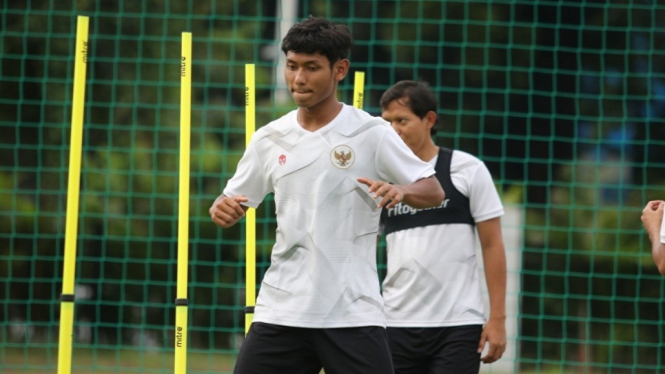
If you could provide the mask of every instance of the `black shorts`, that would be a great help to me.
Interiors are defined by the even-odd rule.
[[[346,328],[300,328],[253,322],[239,353],[234,372],[236,374],[319,374],[322,367],[326,374],[393,374],[393,368],[385,328],[377,326]]]
[[[389,343],[393,359],[395,374],[478,374],[480,366],[480,355],[477,351],[482,331],[482,325],[467,325],[437,328],[387,328]]]

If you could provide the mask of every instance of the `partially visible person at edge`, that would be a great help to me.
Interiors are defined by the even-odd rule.
[[[235,373],[316,374],[323,368],[327,374],[343,373],[378,374],[394,373],[387,340],[376,260],[376,242],[381,208],[391,209],[399,202],[417,208],[426,208],[440,205],[445,196],[431,165],[418,159],[400,139],[387,122],[337,100],[338,84],[349,72],[348,54],[353,42],[348,27],[321,18],[311,17],[294,25],[283,39],[281,47],[286,56],[285,80],[298,108],[256,131],[238,165],[235,173],[209,210],[212,220],[223,228],[231,227],[243,217],[248,207],[257,207],[269,193],[274,193],[277,227],[270,265],[262,281],[251,326],[237,358]]]
[[[380,99],[381,114],[417,156],[435,168],[437,178],[446,192],[446,198],[441,205],[433,209],[416,209],[400,203],[392,207],[387,206],[382,210],[381,225],[386,236],[387,252],[387,273],[383,283],[383,293],[390,346],[396,374],[446,373],[455,374],[478,373],[481,363],[493,363],[505,352],[506,340],[505,324],[506,262],[500,220],[504,210],[490,174],[483,162],[468,153],[437,146],[433,139],[436,132],[437,112],[437,99],[425,82],[400,81],[385,92]],[[486,320],[476,257],[476,231],[480,240],[490,302],[489,316]],[[481,353],[487,344],[489,349],[482,358]]]
[[[652,257],[654,262],[657,267],[660,274],[665,276],[665,226],[663,219],[665,201],[661,200],[655,200],[653,201],[649,201],[643,210],[641,218],[644,227],[652,244]]]

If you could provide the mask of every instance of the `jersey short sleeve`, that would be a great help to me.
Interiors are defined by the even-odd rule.
[[[420,179],[430,177],[436,173],[432,165],[419,159],[403,141],[396,132],[391,129],[389,131],[385,131],[382,137],[380,146],[378,147],[376,157],[377,170],[382,180],[396,184],[410,184],[415,182]]]
[[[491,175],[485,164],[479,159],[472,155],[461,151],[455,150],[451,164],[451,178],[455,186],[461,193],[469,198],[470,211],[475,222],[481,222],[498,217],[504,214],[503,206],[495,186]]]
[[[244,205],[255,208],[260,204],[268,193],[272,192],[271,184],[256,150],[257,137],[256,133],[252,138],[244,154],[239,162],[234,176],[228,182],[222,193],[227,196],[243,195],[247,197],[248,201]]]

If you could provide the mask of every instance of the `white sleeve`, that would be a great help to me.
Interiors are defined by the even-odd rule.
[[[661,224],[660,237],[660,243],[661,243],[665,244],[665,210],[663,219],[664,218]]]
[[[495,187],[491,174],[484,163],[480,161],[469,181],[469,201],[471,214],[476,222],[480,222],[501,216],[505,213],[498,193]]]
[[[256,146],[255,139],[253,138],[239,162],[235,173],[229,181],[223,191],[223,194],[227,196],[243,195],[248,198],[248,202],[242,204],[256,209],[268,193],[272,192],[267,174],[263,169],[261,161],[256,151]]]
[[[375,160],[377,167],[378,174],[382,180],[390,183],[407,185],[415,182],[420,179],[434,175],[435,171],[432,165],[419,159],[413,152],[404,142],[395,131],[389,128],[384,133],[378,145]]]

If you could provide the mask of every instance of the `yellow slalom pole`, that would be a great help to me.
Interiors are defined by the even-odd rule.
[[[179,196],[177,272],[177,297],[175,301],[176,308],[175,333],[175,354],[174,373],[179,374],[185,374],[187,370],[188,303],[187,293],[188,279],[188,247],[189,197],[190,159],[191,96],[192,50],[192,34],[188,32],[182,32],[182,53],[180,70],[181,74],[180,128],[179,173]]]
[[[246,290],[245,325],[245,334],[248,332],[253,319],[256,296],[256,275],[255,271],[256,261],[256,251],[255,230],[256,224],[255,209],[249,208],[246,213]],[[246,124],[245,128],[246,134],[246,145],[248,145],[255,130],[255,64],[245,64],[245,74],[246,88],[245,86]]]
[[[365,73],[356,70],[354,78],[354,87],[353,106],[359,109],[363,109],[364,93],[364,81]]]
[[[71,374],[74,309],[74,289],[76,265],[76,245],[78,221],[80,176],[81,168],[82,146],[83,127],[88,41],[89,18],[85,16],[77,16],[74,81],[69,166],[67,198],[63,278],[61,301],[59,336],[58,374]]]

